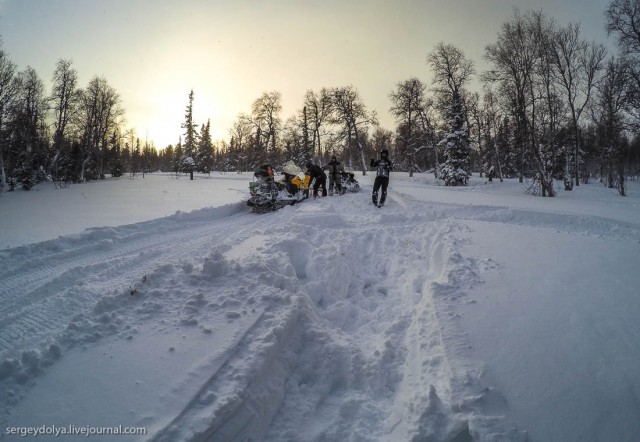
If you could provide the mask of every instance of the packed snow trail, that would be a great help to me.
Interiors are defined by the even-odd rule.
[[[499,418],[470,413],[477,408],[471,404],[479,397],[470,385],[469,373],[460,374],[449,365],[433,293],[455,292],[473,281],[473,271],[455,251],[455,243],[450,233],[458,228],[451,222],[424,219],[421,215],[377,212],[355,197],[309,202],[297,208],[265,216],[266,227],[255,231],[250,245],[242,243],[224,253],[225,260],[236,260],[236,265],[259,258],[273,264],[270,273],[258,274],[258,280],[274,279],[286,295],[283,305],[272,303],[232,356],[206,383],[190,404],[167,426],[156,434],[155,440],[193,439],[198,440],[324,440],[405,440],[431,437],[437,440],[471,440],[472,433],[499,434]],[[467,411],[452,414],[452,400]],[[206,398],[219,396],[222,390],[226,399],[211,403]],[[457,275],[450,279],[452,265]]]

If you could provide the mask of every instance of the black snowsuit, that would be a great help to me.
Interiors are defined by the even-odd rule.
[[[327,196],[326,181],[327,177],[324,171],[319,166],[315,164],[308,168],[306,174],[310,176],[313,182],[313,195],[314,197],[318,195],[318,189],[322,186],[322,196]]]
[[[328,163],[323,169],[327,170],[329,175],[329,189],[333,190],[334,186],[337,190],[338,194],[342,194],[343,190],[341,182],[342,176],[344,169],[341,163],[334,159]]]
[[[371,159],[370,167],[376,167],[376,176],[373,187],[372,200],[373,204],[382,206],[386,199],[387,189],[389,182],[389,173],[393,168],[393,163],[386,157],[382,157],[378,160]],[[378,191],[382,186],[382,190],[379,202],[378,200]]]

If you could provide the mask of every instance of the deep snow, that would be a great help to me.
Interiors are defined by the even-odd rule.
[[[640,434],[640,346],[638,253],[640,249],[640,185],[631,182],[626,199],[594,182],[550,199],[528,196],[517,181],[487,183],[476,176],[467,188],[446,188],[426,175],[392,174],[388,205],[381,210],[369,204],[371,177],[358,177],[364,190],[359,194],[313,200],[269,214],[255,215],[245,206],[249,173],[205,176],[192,182],[162,174],[71,186],[61,190],[44,183],[31,192],[0,193],[0,439],[13,440],[8,428],[52,426],[109,426],[146,427],[146,437],[104,436],[100,440],[433,441],[634,441]]]

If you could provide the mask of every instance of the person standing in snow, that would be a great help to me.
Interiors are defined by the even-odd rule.
[[[386,198],[390,172],[393,168],[393,164],[388,157],[389,153],[387,149],[383,148],[380,153],[380,160],[371,159],[370,167],[376,168],[376,176],[373,187],[372,200],[373,204],[381,207],[384,205]],[[381,187],[382,191],[378,202],[378,192]]]
[[[307,169],[306,174],[311,177],[310,186],[313,180],[313,196],[317,198],[319,188],[322,187],[322,196],[327,196],[326,180],[327,178],[326,174],[320,166],[310,163],[305,164]]]
[[[329,175],[329,191],[332,195],[335,187],[338,193],[340,196],[343,192],[341,181],[342,175],[344,173],[344,169],[341,163],[338,161],[336,156],[332,156],[331,160],[323,169],[328,171]]]

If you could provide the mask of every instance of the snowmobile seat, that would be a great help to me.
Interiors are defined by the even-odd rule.
[[[285,172],[281,172],[284,176],[284,183],[283,183],[286,187],[287,191],[292,195],[298,192],[299,188],[293,181],[296,175],[289,174]]]

